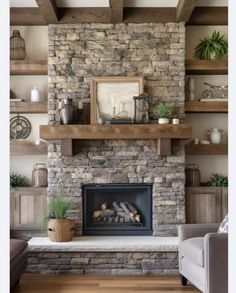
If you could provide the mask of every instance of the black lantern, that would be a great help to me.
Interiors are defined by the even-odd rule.
[[[144,124],[149,122],[149,98],[148,94],[144,93],[143,93],[138,96],[135,96],[133,97],[134,101],[134,123],[139,124]]]

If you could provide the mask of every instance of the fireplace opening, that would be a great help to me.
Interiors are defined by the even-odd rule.
[[[83,186],[83,235],[118,235],[136,236],[139,235],[152,235],[152,185],[146,184],[89,184]]]

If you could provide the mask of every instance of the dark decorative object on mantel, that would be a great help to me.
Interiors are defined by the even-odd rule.
[[[13,60],[24,60],[25,58],[25,43],[24,39],[20,36],[20,31],[18,30],[14,30],[11,37],[10,38],[10,59]]]
[[[144,124],[149,122],[149,98],[148,94],[144,93],[143,93],[138,96],[135,96],[133,97],[134,101],[134,123],[139,124]]]
[[[26,117],[18,115],[10,119],[10,138],[13,139],[24,139],[28,137],[31,131],[31,124],[29,120]]]
[[[60,110],[60,116],[62,124],[66,125],[70,124],[74,124],[76,113],[77,112],[75,106],[73,104],[73,100],[69,98],[68,99],[64,99],[64,103],[61,109]]]

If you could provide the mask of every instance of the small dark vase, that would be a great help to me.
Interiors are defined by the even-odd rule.
[[[64,104],[60,110],[60,116],[62,124],[66,125],[75,123],[74,122],[75,115],[76,113],[76,109],[72,103],[72,99],[65,99],[64,102]]]

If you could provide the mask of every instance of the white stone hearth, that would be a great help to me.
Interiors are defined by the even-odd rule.
[[[178,237],[165,237],[139,236],[135,237],[119,236],[89,236],[87,237],[74,237],[72,241],[68,242],[54,242],[50,241],[48,237],[33,237],[28,243],[29,247],[29,251],[34,252],[40,252],[38,251],[47,252],[176,252],[178,249]]]

